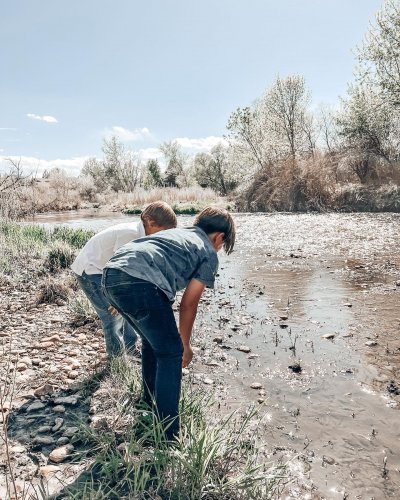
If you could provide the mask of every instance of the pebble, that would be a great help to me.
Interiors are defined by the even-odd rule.
[[[250,386],[252,389],[260,389],[262,388],[262,384],[257,382],[252,383]]]
[[[249,353],[251,350],[250,346],[242,345],[238,347],[237,350],[245,353]]]
[[[336,334],[334,333],[329,333],[322,335],[321,339],[322,338],[327,339],[331,339],[335,338]]]
[[[53,407],[53,411],[57,413],[64,413],[65,411],[65,407],[62,405],[55,405],[57,406]]]
[[[79,397],[76,395],[69,395],[71,396],[59,397],[55,398],[54,400],[54,404],[57,405],[71,405],[73,406],[77,404]]]
[[[65,437],[70,438],[74,436],[79,430],[79,428],[77,427],[68,427],[64,430],[63,437]]]
[[[213,338],[213,342],[218,343],[216,344],[221,344],[223,341],[223,337],[219,336],[217,336]]]
[[[39,470],[39,475],[44,476],[42,477],[47,477],[50,475],[54,474],[60,470],[60,467],[53,465],[45,465],[47,466],[40,467]]]
[[[10,452],[13,454],[17,454],[24,453],[26,450],[23,446],[19,445],[15,445],[10,448]]]
[[[327,465],[332,465],[336,463],[335,459],[331,457],[327,456],[324,455],[323,458],[323,462],[329,464]]]
[[[209,385],[213,385],[214,383],[214,381],[212,379],[208,378],[204,378],[203,381],[204,384]]]
[[[56,442],[57,446],[61,446],[65,445],[69,443],[69,438],[65,436],[63,436],[59,438]]]
[[[55,425],[51,428],[52,432],[57,432],[62,426],[64,422],[64,419],[60,417],[56,417],[58,418],[55,418],[55,422],[54,423]]]
[[[373,340],[365,342],[365,345],[369,347],[372,347],[377,345],[377,342],[375,341],[371,341]]]
[[[64,461],[65,459],[69,457],[74,448],[72,445],[68,444],[55,449],[49,454],[49,459],[54,462],[56,463],[60,463]]]
[[[44,408],[45,408],[45,404],[39,401],[35,401],[35,402],[28,406],[26,410],[27,414],[28,413],[35,411],[40,410]]]
[[[45,383],[47,384],[45,384],[43,385],[34,390],[34,395],[38,397],[39,396],[43,396],[51,394],[55,391],[56,387],[54,385]]]
[[[41,433],[41,434],[50,432],[51,430],[51,426],[47,425],[44,425],[42,426],[37,429],[37,433]]]
[[[33,444],[41,445],[45,446],[50,445],[54,443],[54,439],[52,437],[48,436],[36,436],[33,441]]]

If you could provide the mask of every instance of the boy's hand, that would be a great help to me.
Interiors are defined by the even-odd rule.
[[[117,309],[115,309],[111,304],[108,308],[108,310],[112,316],[116,317],[119,313]]]
[[[183,358],[182,363],[182,368],[186,368],[190,363],[191,362],[193,357],[193,353],[192,346],[189,344],[184,346]]]

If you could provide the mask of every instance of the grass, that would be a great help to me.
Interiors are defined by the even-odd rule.
[[[28,225],[0,220],[0,274],[6,275],[14,273],[17,267],[21,270],[35,274],[48,270],[52,272],[58,269],[67,267],[71,264],[76,250],[82,247],[94,233],[80,229],[73,229],[62,226],[50,230],[39,225],[32,224]]]
[[[204,200],[182,201],[177,201],[170,204],[174,212],[178,215],[194,215],[201,212],[207,206],[216,204],[214,200],[206,199]],[[133,205],[122,209],[122,212],[126,214],[133,215],[140,214],[142,211],[145,205]],[[232,206],[225,202],[224,203],[218,202],[217,204],[231,211]]]
[[[87,426],[78,438],[94,461],[91,469],[57,498],[84,499],[157,499],[184,500],[190,499],[221,500],[261,500],[275,497],[278,489],[285,479],[285,467],[281,465],[274,466],[264,462],[257,436],[257,430],[261,415],[254,407],[241,414],[235,413],[210,419],[210,415],[217,415],[216,405],[212,397],[199,389],[194,389],[189,381],[184,386],[180,409],[181,421],[181,433],[179,441],[172,445],[165,440],[163,427],[153,412],[136,408],[135,403],[139,395],[139,377],[137,365],[127,365],[122,359],[112,362],[109,377],[105,383],[109,388],[105,411],[107,425],[97,429]]]

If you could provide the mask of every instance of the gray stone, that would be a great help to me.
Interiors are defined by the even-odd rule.
[[[251,351],[250,347],[249,347],[245,345],[242,345],[237,348],[237,350],[238,350],[245,353],[249,353]]]
[[[26,410],[27,413],[34,412],[32,411],[37,411],[42,409],[45,408],[45,404],[39,401],[35,401],[35,402],[28,406]]]
[[[64,413],[65,411],[65,407],[62,405],[58,405],[53,408],[53,409],[54,412],[59,413]]]
[[[74,395],[69,395],[71,396],[59,397],[55,398],[54,403],[56,405],[71,405],[73,406],[77,404],[79,397],[80,396]]]
[[[51,431],[51,427],[48,425],[44,425],[40,427],[39,427],[37,431],[37,433],[47,433]]]
[[[77,427],[67,427],[64,431],[63,436],[66,437],[70,438],[76,434],[78,432],[79,428]]]
[[[54,443],[54,439],[52,437],[48,436],[36,436],[33,441],[33,444],[41,445],[43,446],[50,445]]]
[[[61,446],[65,445],[69,443],[69,438],[64,436],[62,437],[60,437],[56,442],[57,446]]]
[[[54,425],[51,430],[53,431],[51,432],[57,432],[62,426],[64,421],[63,418],[57,417],[59,418],[55,418],[55,422]]]

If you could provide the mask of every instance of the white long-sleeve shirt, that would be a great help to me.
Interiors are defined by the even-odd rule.
[[[132,222],[117,224],[103,230],[92,237],[81,250],[71,266],[71,268],[76,274],[81,275],[85,272],[87,274],[102,274],[105,265],[119,248],[132,240],[140,238],[145,236],[145,230],[142,221],[136,223]]]

